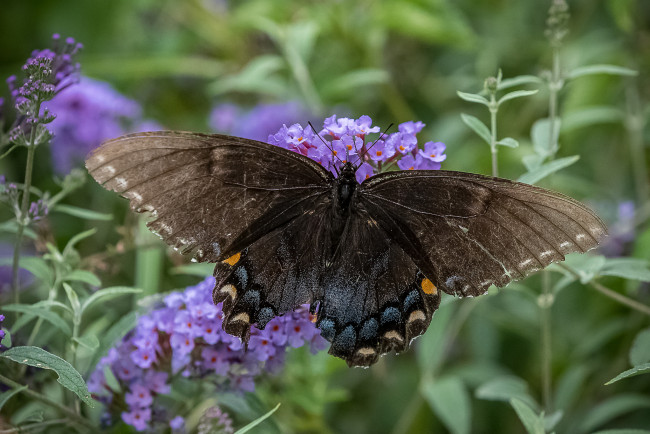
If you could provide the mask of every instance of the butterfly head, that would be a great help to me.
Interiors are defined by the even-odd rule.
[[[358,167],[348,161],[343,164],[343,166],[338,177],[340,183],[356,183],[356,178],[355,174],[358,168]]]

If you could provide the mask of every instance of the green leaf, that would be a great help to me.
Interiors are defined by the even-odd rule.
[[[49,322],[55,326],[68,336],[72,334],[72,330],[68,324],[57,314],[51,311],[39,308],[26,304],[11,304],[9,305],[2,306],[2,311],[18,312],[38,316]]]
[[[4,347],[10,348],[12,344],[11,339],[11,333],[6,328],[2,327],[0,327],[0,331],[1,330],[6,333],[5,334],[3,338],[0,341]]]
[[[627,393],[629,394],[620,394],[610,398],[591,408],[589,412],[581,418],[580,432],[592,432],[597,428],[623,415],[639,409],[650,408],[650,397],[639,394]]]
[[[67,274],[64,278],[65,281],[74,281],[86,283],[91,286],[97,287],[101,286],[101,282],[99,278],[93,273],[85,270],[74,270]]]
[[[274,75],[279,71],[285,67],[285,62],[279,55],[262,55],[254,58],[238,73],[229,77],[221,78],[211,84],[208,90],[214,95],[218,95],[233,91],[246,92],[255,92],[263,94],[279,95],[284,91],[286,86],[283,81]]]
[[[536,76],[530,75],[523,75],[505,79],[501,80],[497,88],[499,90],[504,90],[513,87],[529,84],[539,84],[543,83],[543,80]]]
[[[508,137],[506,137],[496,142],[497,145],[506,146],[512,148],[517,148],[519,145],[518,141],[512,138]]]
[[[171,274],[184,274],[198,276],[204,278],[213,274],[214,268],[214,264],[208,263],[191,263],[172,268],[170,271]]]
[[[618,375],[614,378],[605,383],[605,385],[609,385],[623,379],[643,374],[649,373],[650,369],[650,363],[644,363],[644,364],[636,366],[630,369],[625,371]]]
[[[579,279],[582,284],[587,284],[598,275],[606,262],[606,258],[601,255],[585,255],[578,253],[573,253],[566,256],[565,265],[569,267],[580,276]],[[558,269],[560,272],[567,273],[564,269],[556,265],[552,265],[554,269]]]
[[[100,337],[100,343],[99,347],[93,356],[91,362],[89,364],[89,368],[94,368],[102,356],[106,354],[108,350],[131,330],[135,328],[137,321],[137,313],[132,311],[123,316],[104,333]]]
[[[539,90],[517,90],[519,91],[514,91],[506,94],[499,99],[497,103],[500,106],[503,102],[517,98],[533,95],[539,92],[537,91]]]
[[[638,333],[633,342],[629,355],[630,364],[633,366],[638,366],[650,362],[650,327]]]
[[[94,402],[81,375],[75,370],[73,366],[63,359],[40,348],[31,346],[21,346],[12,348],[0,354],[0,357],[15,361],[15,362],[40,368],[49,369],[55,371],[58,376],[57,381],[65,387],[74,393],[85,403],[91,407],[94,407]]]
[[[17,424],[21,425],[29,423],[38,423],[43,422],[44,418],[44,411],[42,410],[36,410],[31,412],[24,415],[21,415],[20,420]]]
[[[589,107],[567,113],[563,115],[562,126],[562,131],[566,132],[586,127],[608,123],[620,123],[624,120],[625,116],[624,112],[620,109],[616,107],[606,106],[597,106],[593,107]]]
[[[9,220],[0,224],[0,232],[6,232],[14,234],[18,233],[18,223],[14,220]],[[26,226],[23,230],[23,234],[31,239],[35,240],[39,237],[33,230]]]
[[[0,411],[2,408],[10,398],[24,390],[28,388],[25,384],[23,386],[13,389],[8,390],[0,395]]]
[[[544,423],[544,428],[546,432],[552,432],[554,428],[555,428],[562,418],[564,414],[562,410],[558,410],[548,415],[542,415]]]
[[[511,399],[515,398],[525,403],[530,407],[538,410],[539,406],[529,393],[527,383],[521,378],[514,376],[503,376],[494,379],[484,384],[477,389],[475,393],[476,397],[480,399],[510,402]]]
[[[74,313],[74,316],[77,317],[81,312],[81,305],[77,294],[72,287],[68,284],[64,282],[62,285],[65,291],[69,301]]]
[[[512,398],[510,403],[516,412],[520,420],[529,434],[545,434],[544,425],[544,419],[538,415],[536,413],[532,408],[522,401],[516,398]]]
[[[479,103],[484,105],[488,107],[490,103],[489,100],[482,96],[478,94],[467,93],[459,91],[457,91],[457,95],[462,99],[469,102]]]
[[[53,211],[55,211],[83,219],[90,220],[95,220],[108,221],[113,219],[113,214],[100,213],[95,211],[68,205],[58,204],[53,207]]]
[[[528,155],[522,157],[522,161],[528,172],[531,172],[539,168],[542,164],[546,157],[535,153]]]
[[[650,281],[650,264],[648,261],[641,259],[621,257],[623,258],[607,258],[600,272],[601,275],[615,276],[630,279],[642,281]]]
[[[445,354],[447,339],[447,327],[456,309],[456,303],[449,303],[441,306],[433,317],[428,332],[416,341],[417,349],[417,357],[420,367],[420,372],[425,373],[430,372],[438,366],[444,358]]]
[[[243,427],[235,432],[235,434],[243,434],[249,431],[271,416],[275,411],[277,411],[281,404],[279,403],[278,403],[275,408],[274,408],[268,412],[264,415],[260,417]]]
[[[577,162],[580,158],[579,154],[574,156],[566,157],[554,160],[544,164],[538,168],[530,172],[528,172],[519,177],[518,181],[523,183],[534,184],[553,173],[569,166]]]
[[[97,291],[90,296],[82,303],[81,308],[81,312],[83,312],[91,305],[101,299],[110,298],[126,294],[133,294],[140,293],[143,291],[140,289],[129,287],[111,287],[103,289]]]
[[[119,382],[115,376],[109,364],[105,364],[102,368],[106,385],[115,392],[119,394],[122,390],[121,386]]]
[[[594,432],[591,434],[650,434],[650,430],[638,429],[611,429],[609,430],[603,430]]]
[[[305,20],[299,20],[286,27],[286,37],[284,38],[284,42],[292,47],[299,54],[300,58],[306,62],[311,56],[315,42],[319,32],[319,28],[316,22]]]
[[[86,348],[91,351],[92,351],[96,350],[99,346],[99,341],[95,335],[88,335],[90,336],[78,337],[74,337],[73,340],[77,342],[80,345]]]
[[[491,134],[489,129],[484,123],[474,116],[465,114],[461,114],[461,117],[464,123],[468,126],[482,138],[487,144],[491,144]]]
[[[66,256],[69,251],[74,248],[74,246],[82,240],[89,237],[93,235],[98,231],[95,227],[91,229],[77,234],[70,239],[66,245],[63,251],[63,255]]]
[[[456,377],[447,376],[439,379],[426,381],[422,387],[422,394],[429,404],[431,408],[452,434],[469,434],[471,426],[471,401],[468,393],[462,382]]]
[[[531,141],[532,139],[534,149],[537,154],[545,157],[553,155],[557,152],[561,123],[560,119],[556,119],[554,125],[553,134],[554,134],[552,142],[549,140],[550,128],[550,121],[547,117],[536,121],[533,125],[531,131]]]
[[[39,281],[49,284],[52,280],[53,276],[49,266],[42,258],[31,256],[21,256],[20,258],[19,267],[28,271],[36,277]],[[0,265],[12,266],[13,262],[13,257],[6,257],[4,258],[0,258]]]
[[[355,70],[336,76],[328,82],[322,85],[321,92],[321,96],[329,98],[336,98],[349,95],[363,86],[378,85],[388,82],[390,77],[385,70],[373,68]]]
[[[632,76],[638,75],[638,71],[616,65],[600,64],[595,65],[590,65],[576,68],[568,73],[567,78],[572,79],[588,75],[603,74],[609,75]]]

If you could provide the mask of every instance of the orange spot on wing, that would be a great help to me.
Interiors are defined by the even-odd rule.
[[[241,253],[238,253],[224,260],[223,262],[231,266],[233,266],[239,261],[241,257]]]
[[[425,294],[434,295],[437,293],[437,289],[435,285],[427,278],[424,278],[421,283],[421,287],[423,291]]]

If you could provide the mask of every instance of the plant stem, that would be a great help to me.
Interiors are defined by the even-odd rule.
[[[627,115],[625,125],[626,130],[629,137],[629,143],[635,182],[637,199],[637,206],[641,206],[650,199],[650,194],[648,184],[648,173],[645,163],[646,159],[644,147],[644,141],[643,134],[645,121],[636,84],[635,78],[630,78],[626,89]]]
[[[490,142],[492,161],[492,176],[497,177],[498,175],[498,170],[497,147],[496,143],[497,139],[497,118],[498,106],[495,97],[494,93],[491,94],[491,99],[489,108],[491,117],[491,144]]]
[[[89,432],[93,432],[97,429],[91,422],[78,415],[73,411],[41,394],[30,389],[25,389],[20,392],[26,394],[33,398],[42,402],[58,410],[63,413],[73,421],[81,425],[90,430]],[[0,374],[0,382],[4,383],[4,384],[13,388],[17,388],[22,387],[22,385]]]
[[[25,227],[27,224],[27,215],[29,207],[30,191],[31,187],[35,148],[36,128],[35,124],[30,131],[30,141],[27,150],[27,159],[25,173],[25,178],[21,200],[22,200],[19,217],[17,216],[18,227],[13,256],[12,277],[12,290],[14,293],[14,303],[20,304],[19,285],[19,268],[20,254],[22,239]],[[39,100],[36,104],[35,116],[38,117],[40,111],[41,101]],[[16,315],[19,316],[18,312]]]
[[[593,288],[605,295],[633,309],[650,316],[650,306],[648,306],[614,291],[595,281],[590,281],[588,284]],[[580,279],[580,274],[565,264],[556,264],[571,274],[578,279]]]
[[[67,424],[70,420],[66,418],[57,419],[40,422],[27,425],[23,425],[17,428],[13,428],[4,430],[0,430],[0,434],[24,433],[25,432],[34,429],[38,429],[53,425]]]
[[[552,411],[551,382],[552,378],[551,371],[552,352],[551,329],[551,307],[553,304],[553,296],[551,293],[551,284],[550,273],[546,270],[542,273],[543,296],[540,304],[541,312],[541,330],[542,352],[542,395],[544,408],[547,414]]]
[[[559,147],[555,139],[557,132],[555,131],[557,114],[557,107],[558,93],[563,85],[562,79],[560,75],[560,55],[558,47],[553,47],[553,63],[549,85],[549,145],[548,149],[551,151],[550,158],[553,159]]]

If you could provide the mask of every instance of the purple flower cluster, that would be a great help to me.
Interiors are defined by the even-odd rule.
[[[635,214],[636,214],[634,202],[630,201],[625,201],[618,204],[616,220],[609,225],[609,235],[600,247],[600,251],[607,257],[619,257],[625,255],[626,251],[629,247],[630,243],[635,240]]]
[[[261,104],[247,111],[234,104],[228,103],[221,104],[215,107],[210,114],[209,125],[215,131],[226,134],[247,138],[253,140],[265,141],[270,134],[276,131],[285,123],[290,123],[308,120],[312,116],[309,110],[299,102],[291,101],[291,102],[271,104]]]
[[[213,433],[228,434],[234,434],[233,422],[229,415],[216,405],[207,409],[200,419],[197,429],[197,434],[209,434]]]
[[[51,125],[54,136],[51,149],[54,169],[59,173],[67,173],[74,165],[82,162],[86,155],[103,141],[130,132],[157,130],[162,128],[156,123],[142,119],[142,108],[138,103],[122,95],[107,83],[91,79],[83,76],[78,84],[55,96],[48,105],[58,115]]]
[[[156,403],[156,395],[170,393],[172,377],[179,375],[189,378],[209,378],[218,388],[230,390],[254,391],[254,378],[264,371],[278,371],[282,366],[287,348],[309,345],[314,353],[328,346],[313,323],[306,307],[301,308],[292,313],[272,319],[263,330],[252,328],[248,349],[243,348],[242,341],[222,331],[222,315],[221,304],[215,306],[212,301],[214,278],[210,277],[197,285],[186,288],[184,292],[173,292],[165,297],[164,306],[140,317],[136,328],[124,338],[117,348],[112,348],[100,362],[88,382],[89,389],[97,398],[107,401],[113,401],[118,393],[110,388],[104,374],[104,369],[110,369],[125,392],[123,399],[129,409],[121,414],[122,420],[140,430],[148,429],[155,423],[171,423],[163,408]]]
[[[21,197],[17,185],[13,183],[6,184],[6,179],[4,175],[0,175],[0,201],[6,202],[12,209],[17,219],[22,219],[20,204]],[[39,199],[36,201],[31,203],[26,216],[27,222],[40,220],[49,213],[47,204],[44,200]]]
[[[397,132],[376,137],[374,141],[368,139],[368,135],[379,133],[379,127],[373,126],[371,118],[364,115],[357,119],[338,118],[334,115],[324,120],[323,128],[317,135],[309,126],[304,128],[299,124],[294,124],[288,127],[284,124],[278,132],[268,136],[268,143],[288,149],[306,156],[318,162],[336,174],[345,162],[361,163],[356,173],[357,179],[360,184],[364,180],[387,169],[391,163],[396,163],[401,170],[439,170],[446,157],[445,152],[446,146],[440,142],[426,142],[423,149],[419,149],[416,135],[426,126],[421,122],[406,122],[399,125]]]
[[[4,340],[5,334],[4,330],[1,329],[3,328],[0,328],[0,348],[1,346],[3,338]],[[1,323],[4,321],[5,317],[4,315],[0,314],[0,327],[1,325]]]
[[[35,50],[22,68],[26,76],[20,83],[16,76],[11,76],[6,80],[18,115],[16,121],[9,134],[9,140],[15,143],[23,145],[36,145],[46,142],[51,138],[51,133],[42,125],[53,121],[55,117],[48,109],[42,106],[43,102],[52,99],[56,94],[77,81],[80,67],[74,60],[75,56],[83,46],[72,38],[67,38],[63,44],[59,35],[53,35],[54,49]]]

